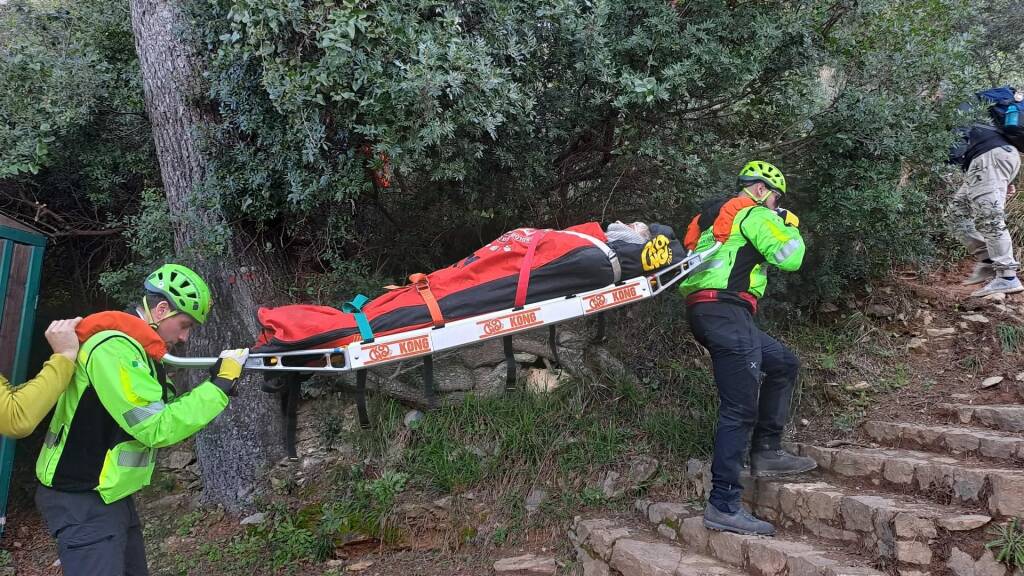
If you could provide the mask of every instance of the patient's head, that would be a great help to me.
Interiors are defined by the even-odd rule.
[[[650,230],[646,224],[642,222],[633,222],[633,223],[626,225],[636,233],[642,237],[645,241],[650,240],[651,236]]]

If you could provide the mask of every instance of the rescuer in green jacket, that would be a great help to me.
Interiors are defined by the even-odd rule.
[[[154,271],[144,282],[145,293],[135,314],[107,311],[87,317],[77,326],[80,347],[71,384],[59,399],[35,467],[41,485],[35,501],[57,543],[65,575],[148,575],[140,522],[131,495],[149,483],[154,469],[157,448],[173,445],[196,433],[223,411],[248,356],[248,349],[225,350],[211,372],[212,377],[185,394],[177,395],[165,375],[161,361],[168,347],[186,342],[193,327],[206,321],[211,305],[211,294],[206,284],[192,269],[169,263]]]
[[[800,363],[791,350],[759,329],[752,319],[767,284],[766,267],[773,266],[785,271],[796,271],[802,264],[805,248],[796,215],[778,207],[779,197],[786,192],[786,180],[777,167],[762,161],[751,161],[738,176],[739,193],[734,197],[709,204],[691,221],[684,242],[689,249],[703,251],[720,242],[721,246],[699,270],[685,279],[679,289],[686,298],[689,325],[697,341],[710,351],[720,404],[712,465],[712,489],[703,522],[708,529],[758,535],[774,535],[774,526],[753,516],[739,505],[742,492],[739,476],[749,449],[752,474],[766,476],[805,472],[817,466],[812,459],[791,455],[781,449],[781,440]]]

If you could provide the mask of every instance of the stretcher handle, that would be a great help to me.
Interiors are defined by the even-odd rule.
[[[648,277],[652,285],[652,296],[659,294],[693,272],[707,261],[707,259],[721,247],[721,243],[717,242],[704,251],[689,253],[683,260],[664,269],[655,271]]]
[[[245,366],[248,369],[265,369],[269,367],[264,361],[289,356],[322,356],[327,363],[332,355],[345,354],[345,348],[327,348],[325,349],[316,349],[267,353],[256,353],[250,354]],[[164,364],[177,368],[196,369],[209,368],[217,362],[218,358],[214,357],[183,357],[167,354],[163,358]],[[297,370],[305,369],[311,371],[316,371],[321,366],[315,365],[308,367],[288,367]]]

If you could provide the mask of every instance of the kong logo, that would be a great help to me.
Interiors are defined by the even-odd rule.
[[[399,342],[399,354],[404,356],[424,352],[428,352],[432,349],[428,335],[419,337]]]
[[[633,284],[619,287],[596,294],[585,297],[586,305],[585,312],[589,314],[604,309],[642,298],[643,296],[638,289],[638,284]]]
[[[366,351],[368,348],[368,361],[364,363],[368,365],[395,360],[407,357],[426,354],[432,352],[432,346],[429,335],[424,335],[404,339],[384,344],[379,344],[363,347],[362,350]]]
[[[503,326],[501,320],[490,320],[484,323],[483,327],[485,334],[491,335],[501,333]]]
[[[369,357],[372,362],[379,362],[388,359],[391,355],[391,350],[389,345],[383,344],[371,346],[369,353]]]
[[[482,334],[478,338],[486,338],[543,324],[543,320],[538,317],[538,309],[535,308],[499,317],[484,321],[477,322],[477,324],[482,330]]]

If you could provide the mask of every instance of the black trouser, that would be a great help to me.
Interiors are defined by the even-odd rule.
[[[755,450],[779,450],[784,426],[788,418],[793,389],[798,374],[799,360],[789,349],[757,328],[750,312],[744,305],[719,302],[706,302],[688,306],[688,320],[696,340],[710,351],[720,403],[712,466],[712,490],[709,502],[723,512],[734,512],[738,509],[742,492],[739,477],[751,441]]]
[[[49,532],[57,539],[61,563],[65,576],[148,576],[148,571],[140,520],[131,496],[107,505],[95,491],[85,492],[63,492],[40,486],[36,494],[36,504],[47,524]]]

